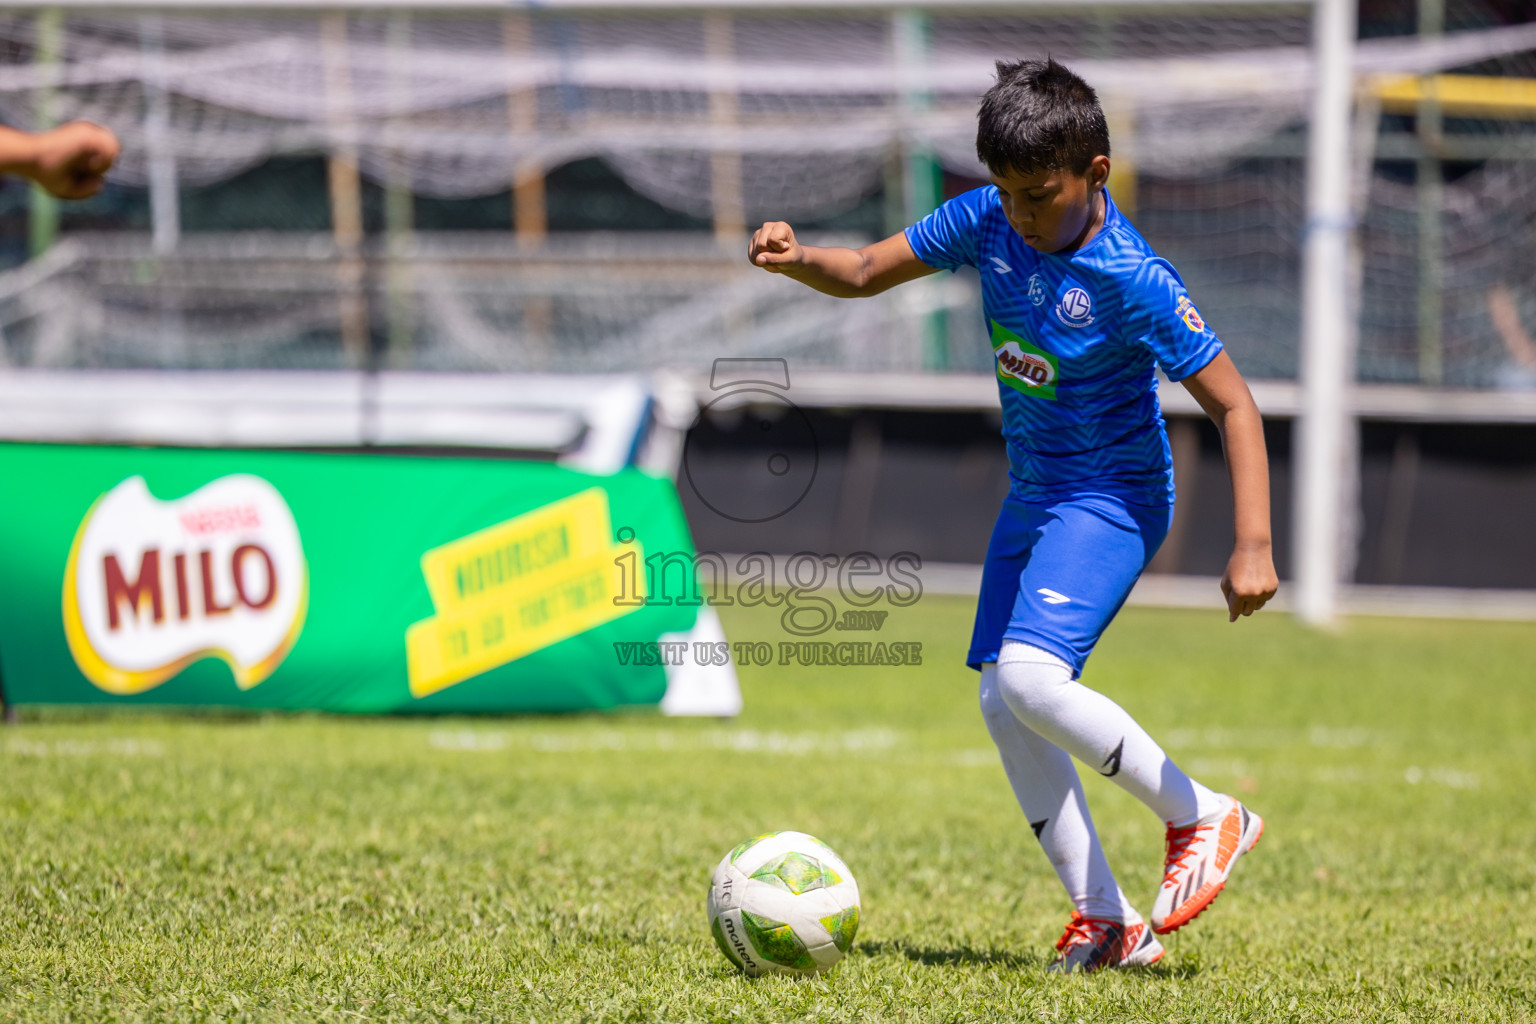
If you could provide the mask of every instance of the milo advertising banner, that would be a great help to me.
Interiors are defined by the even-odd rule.
[[[131,703],[314,709],[343,712],[550,711],[651,704],[682,713],[732,714],[740,696],[729,666],[671,667],[615,657],[615,650],[658,641],[720,642],[724,639],[708,605],[648,599],[648,552],[666,552],[668,564],[691,567],[692,543],[672,484],[634,470],[595,477],[543,463],[399,456],[0,444],[0,471],[8,499],[0,505],[0,683],[6,703]]]

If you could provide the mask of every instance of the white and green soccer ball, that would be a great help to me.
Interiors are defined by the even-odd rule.
[[[773,973],[808,974],[824,971],[838,962],[851,946],[859,923],[860,909],[858,885],[844,861],[820,840],[795,830],[766,833],[743,842],[725,856],[713,874],[707,904],[708,919],[715,942],[730,961],[751,976]]]

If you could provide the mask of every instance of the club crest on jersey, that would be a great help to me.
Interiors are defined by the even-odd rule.
[[[1055,401],[1059,372],[1059,363],[1057,357],[1032,344],[1017,333],[1002,326],[994,320],[992,324],[992,342],[998,380],[1020,393]]]
[[[1028,281],[1027,295],[1032,304],[1038,307],[1043,305],[1046,300],[1046,290],[1040,275],[1036,273],[1031,275]]]
[[[1181,296],[1176,308],[1176,314],[1190,330],[1197,333],[1205,330],[1206,325],[1202,318],[1190,299],[1186,296]]]
[[[1095,319],[1092,307],[1092,301],[1086,290],[1075,286],[1064,294],[1055,309],[1056,315],[1061,322],[1069,327],[1080,328],[1091,325]]]

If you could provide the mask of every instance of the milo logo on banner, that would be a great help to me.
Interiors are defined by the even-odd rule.
[[[421,566],[437,615],[409,626],[406,636],[409,687],[413,697],[423,697],[637,610],[645,594],[621,594],[621,576],[614,571],[615,558],[631,551],[643,559],[638,543],[617,544],[613,541],[607,492],[594,487],[428,551],[422,556]]]
[[[162,501],[151,494],[142,476],[129,477],[93,504],[77,530],[67,561],[63,592],[63,619],[69,650],[83,674],[98,688],[121,695],[143,692],[171,678],[192,662],[214,655],[229,663],[237,686],[247,690],[270,676],[293,646],[304,623],[308,599],[307,567],[294,516],[279,491],[259,476],[240,474],[223,477],[178,500]]]

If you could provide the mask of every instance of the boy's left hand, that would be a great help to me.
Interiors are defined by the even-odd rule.
[[[1262,608],[1274,595],[1278,588],[1278,578],[1273,564],[1272,553],[1268,545],[1258,548],[1246,548],[1240,545],[1233,552],[1221,581],[1221,588],[1227,602],[1230,622],[1236,622],[1239,616],[1248,616]]]

